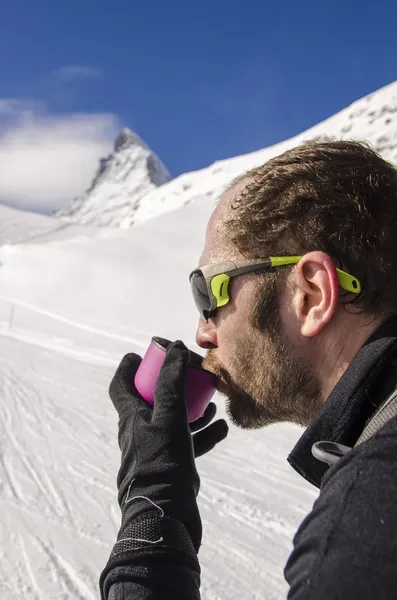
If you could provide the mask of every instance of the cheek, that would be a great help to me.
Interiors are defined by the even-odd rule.
[[[281,297],[279,307],[279,314],[283,329],[284,334],[290,343],[299,347],[305,340],[300,334],[300,322],[296,315],[295,305],[294,300],[287,295]]]
[[[230,302],[219,310],[218,316],[216,320],[216,324],[218,344],[217,354],[220,360],[227,362],[227,358],[231,353],[235,354],[238,346],[252,335],[253,329],[250,322],[252,307],[253,289],[250,281],[243,281],[243,279],[238,278],[231,281],[229,290]]]
[[[233,357],[236,357],[246,345],[247,338],[250,338],[251,330],[246,316],[236,310],[224,316],[217,329],[218,346],[217,353],[218,358],[226,366],[233,362]]]

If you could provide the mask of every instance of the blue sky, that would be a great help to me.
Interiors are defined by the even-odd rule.
[[[43,0],[3,0],[0,6],[0,113],[3,100],[3,128],[12,111],[15,126],[16,114],[40,116],[40,124],[57,123],[56,118],[79,114],[91,119],[91,130],[96,123],[100,130],[98,145],[101,151],[119,125],[135,129],[161,158],[173,175],[203,167],[216,160],[255,150],[288,138],[331,115],[355,100],[397,78],[397,46],[395,30],[397,3],[390,0],[341,2],[287,1],[280,3],[249,0],[219,0],[192,2],[177,0],[142,2],[131,0],[70,0],[66,2]],[[4,101],[14,102],[14,111],[4,110]]]

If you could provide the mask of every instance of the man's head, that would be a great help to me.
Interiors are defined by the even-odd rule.
[[[208,224],[205,247],[199,265],[214,264],[230,260],[257,259],[272,256],[303,255],[298,264],[271,271],[261,270],[232,278],[229,284],[230,301],[207,320],[200,318],[196,342],[208,351],[204,366],[221,377],[220,389],[228,398],[228,412],[235,423],[243,427],[261,427],[272,422],[287,421],[308,425],[361,346],[377,326],[391,314],[397,313],[397,269],[396,248],[397,206],[397,170],[364,145],[354,142],[310,142],[293,149],[240,177],[226,190]],[[363,288],[360,294],[347,293],[341,289],[336,267],[358,278]]]

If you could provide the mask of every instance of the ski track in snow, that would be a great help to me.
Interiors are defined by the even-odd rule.
[[[78,360],[73,363],[76,385],[69,381],[68,370],[71,362],[64,357],[6,338],[2,338],[3,357],[0,366],[0,385],[2,396],[0,408],[0,468],[1,500],[6,517],[2,529],[3,562],[0,568],[1,598],[96,598],[98,576],[115,533],[114,521],[105,515],[109,508],[103,498],[97,500],[98,490],[105,491],[110,504],[114,499],[115,464],[107,470],[107,460],[100,456],[103,446],[109,447],[108,461],[111,447],[116,460],[116,438],[103,432],[102,421],[105,413],[113,416],[110,405],[103,403],[101,411],[95,416],[95,396],[105,392],[105,381],[100,369],[91,365],[84,367]],[[92,399],[92,413],[79,400],[88,397],[83,385],[97,390]],[[77,383],[81,376],[87,376],[92,371],[102,384]],[[108,534],[105,538],[100,534],[102,523]],[[90,560],[90,555],[97,556],[100,549],[101,560]],[[54,368],[54,364],[67,366],[65,370]],[[114,419],[108,418],[109,424],[114,425]],[[105,465],[102,470],[96,465]]]
[[[27,310],[32,313],[32,316],[37,315],[42,315],[52,320],[72,326],[74,328],[86,331],[106,337],[144,347],[144,344],[140,341],[124,336],[96,327],[91,326],[85,323],[81,323],[50,311],[39,308],[28,303],[14,300],[1,295],[0,296],[0,301],[4,301],[11,307],[19,307]]]
[[[25,598],[43,600],[51,598],[80,600],[98,598],[98,577],[106,562],[120,522],[116,491],[116,477],[120,458],[117,443],[117,418],[106,391],[115,368],[90,363],[1,335],[0,387],[2,398],[0,409],[0,475],[2,514],[6,515],[1,530],[3,559],[0,564],[0,596],[6,600]],[[243,600],[284,598],[286,593],[282,570],[291,547],[292,536],[305,511],[309,510],[316,495],[311,488],[304,486],[280,457],[279,439],[287,449],[290,445],[291,429],[269,431],[270,440],[266,457],[259,451],[258,436],[252,435],[252,461],[245,463],[251,434],[232,428],[229,439],[218,449],[198,461],[202,484],[199,500],[204,526],[203,546],[200,555],[202,567],[202,600],[235,599]]]

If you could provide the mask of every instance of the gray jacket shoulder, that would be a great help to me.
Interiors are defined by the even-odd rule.
[[[389,422],[372,438],[351,451],[325,474],[320,494],[311,512],[302,523],[294,539],[294,549],[285,568],[285,576],[290,586],[289,600],[319,600],[353,599],[390,600],[391,589],[397,589],[397,416]]]

